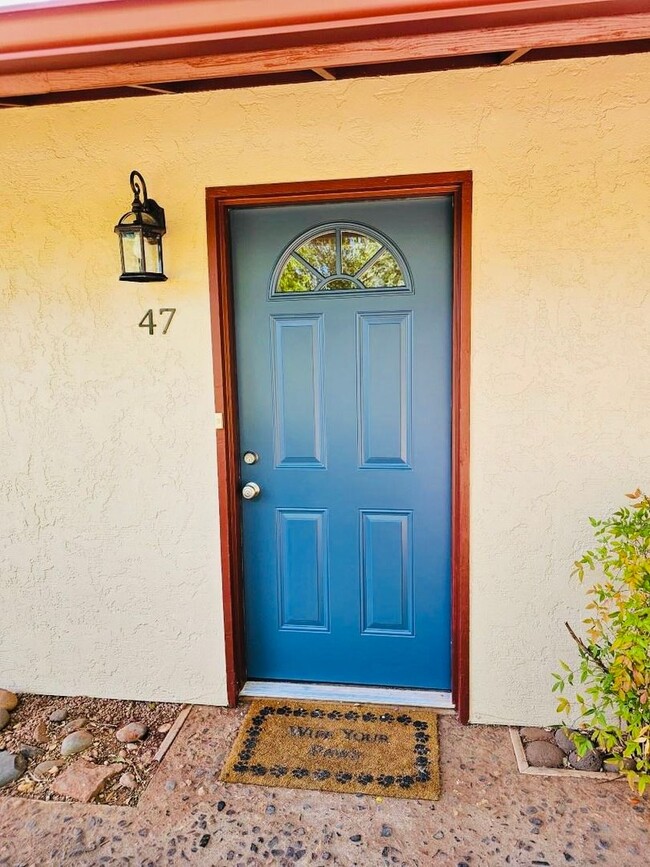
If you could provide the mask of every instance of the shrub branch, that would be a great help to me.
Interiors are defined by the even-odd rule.
[[[570,635],[578,645],[582,654],[590,658],[605,674],[609,674],[609,670],[603,663],[589,648],[579,636],[574,631],[568,622],[564,623]]]

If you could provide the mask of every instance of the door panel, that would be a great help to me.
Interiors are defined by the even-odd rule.
[[[288,316],[271,316],[272,338],[272,368],[274,427],[274,450],[276,467],[324,467],[324,446],[325,440],[323,402],[323,342],[322,315]]]
[[[362,591],[362,633],[384,633],[413,635],[412,512],[377,512],[361,511],[361,550],[360,554]]]
[[[281,629],[329,630],[329,586],[327,520],[327,511],[278,509],[277,514],[277,536],[276,545],[278,565],[277,572]]]
[[[366,468],[408,468],[410,464],[412,370],[411,311],[398,313],[358,313],[358,357],[357,361],[359,442],[361,447],[360,466]]]
[[[231,226],[241,450],[257,452],[260,461],[251,466],[241,464],[242,479],[260,484],[261,496],[242,503],[247,678],[449,689],[450,683],[450,521],[452,217],[450,196],[424,199],[232,209]],[[330,228],[291,256],[288,245],[317,225]],[[378,241],[359,238],[358,224],[376,230]],[[394,254],[381,249],[382,237],[396,246]],[[273,273],[280,281],[278,295],[270,291]]]

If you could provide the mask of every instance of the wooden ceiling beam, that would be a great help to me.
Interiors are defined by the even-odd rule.
[[[530,48],[521,48],[507,55],[503,60],[501,60],[499,65],[504,66],[510,65],[516,62],[531,50]]]
[[[336,80],[336,76],[333,73],[326,69],[318,67],[312,69],[312,71],[321,78],[325,80]]]
[[[153,81],[159,83],[321,69],[485,53],[516,52],[524,45],[531,49],[643,39],[650,38],[650,13],[635,14],[449,32],[439,32],[355,42],[307,45],[281,49],[98,66],[0,75],[0,98],[148,84]]]
[[[157,86],[148,85],[132,84],[133,85],[128,85],[130,88],[140,90],[161,94],[172,94],[176,92],[168,88],[164,88]]]

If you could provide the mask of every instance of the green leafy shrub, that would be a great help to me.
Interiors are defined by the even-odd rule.
[[[589,572],[597,572],[596,580],[587,590],[589,615],[583,622],[586,627],[586,639],[580,638],[567,622],[567,628],[578,646],[580,659],[575,669],[561,661],[563,674],[554,674],[553,691],[562,694],[567,685],[579,685],[576,699],[580,715],[580,727],[585,732],[576,738],[578,752],[581,756],[596,746],[612,757],[623,773],[627,774],[631,786],[643,794],[650,781],[650,498],[638,490],[628,496],[633,502],[603,520],[589,519],[595,531],[595,546],[576,561],[573,573],[582,583]],[[559,695],[557,712],[562,714],[571,712],[571,704],[565,695]]]

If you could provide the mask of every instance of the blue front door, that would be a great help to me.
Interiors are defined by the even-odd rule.
[[[231,221],[242,483],[252,482],[242,503],[245,625],[247,677],[251,679],[450,689],[450,537],[452,205],[450,196],[428,198],[233,209]]]

